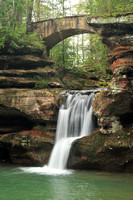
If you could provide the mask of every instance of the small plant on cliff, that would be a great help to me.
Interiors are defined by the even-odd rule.
[[[35,84],[35,88],[41,88],[39,89],[46,88],[47,88],[49,84],[49,82],[44,80],[43,80],[39,82],[36,82]]]
[[[43,78],[41,76],[38,75],[34,76],[34,79],[38,81],[35,83],[35,88],[47,88],[49,83],[48,81],[43,80]]]
[[[37,80],[41,81],[42,79],[42,77],[38,75],[34,76],[34,79]]]

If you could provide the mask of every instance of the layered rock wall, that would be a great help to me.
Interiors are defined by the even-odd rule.
[[[113,78],[108,88],[103,90],[96,94],[95,99],[93,103],[93,111],[97,117],[99,128],[93,132],[90,136],[75,141],[71,150],[68,166],[69,168],[82,169],[96,169],[110,171],[117,171],[121,172],[125,171],[129,172],[133,172],[133,20],[132,15],[118,16],[117,18],[113,18],[109,24],[110,19],[104,20],[101,17],[101,22],[97,17],[92,22],[89,18],[87,23],[97,30],[97,33],[104,37],[102,40],[108,50],[108,61],[110,65],[111,69],[113,73]]]
[[[94,112],[98,118],[98,122],[100,127],[101,127],[100,131],[103,133],[108,134],[116,132],[118,130],[123,130],[127,126],[133,123],[133,66],[133,24],[132,15],[119,17],[115,23],[116,19],[110,25],[110,30],[107,26],[106,29],[101,30],[101,34],[103,37],[103,42],[108,50],[108,61],[110,65],[111,69],[113,73],[113,78],[111,83],[107,90],[101,91],[101,93],[97,95],[93,104],[93,108]]]
[[[9,161],[15,164],[24,165],[29,165],[33,166],[42,165],[47,162],[54,143],[56,125],[59,106],[59,98],[60,88],[62,88],[62,84],[59,78],[58,78],[55,70],[52,66],[54,62],[46,60],[41,56],[43,51],[39,49],[28,49],[22,50],[18,49],[18,52],[15,52],[14,55],[4,54],[0,55],[0,162],[4,162]]]

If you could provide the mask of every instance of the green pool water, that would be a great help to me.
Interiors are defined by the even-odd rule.
[[[73,171],[73,173],[65,175],[50,175],[34,173],[27,173],[23,171],[19,168],[12,166],[0,165],[0,200],[133,200],[133,174],[125,174],[107,173],[87,171]]]

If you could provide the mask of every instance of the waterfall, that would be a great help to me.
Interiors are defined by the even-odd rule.
[[[65,102],[60,108],[58,118],[56,135],[55,144],[49,160],[48,164],[43,167],[20,168],[26,172],[31,173],[51,174],[54,175],[59,174],[63,174],[72,173],[67,170],[65,170],[67,167],[67,163],[70,151],[72,144],[75,140],[79,138],[90,134],[91,130],[95,128],[96,124],[95,116],[94,115],[92,111],[92,101],[94,97],[94,93],[99,90],[94,90],[96,91],[86,91],[88,92],[82,94],[80,91],[80,93],[68,94]]]
[[[60,107],[57,125],[56,138],[54,147],[49,160],[48,165],[49,168],[61,169],[66,169],[70,150],[72,145],[73,141],[79,138],[90,134],[91,130],[94,129],[95,125],[95,120],[93,120],[94,116],[92,112],[92,101],[94,97],[94,92],[89,95],[82,95],[79,93],[77,94],[70,94],[68,95],[65,103]]]

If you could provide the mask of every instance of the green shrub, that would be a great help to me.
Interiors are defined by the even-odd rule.
[[[20,29],[15,29],[15,30],[11,27],[5,27],[0,29],[0,49],[5,52],[8,53],[12,54],[20,47],[30,47],[32,46],[39,47],[39,48],[44,46],[43,42],[37,37],[36,33],[26,34],[25,29],[25,27],[21,27]]]
[[[37,82],[35,84],[35,88],[41,88],[39,89],[46,88],[47,88],[49,84],[48,81],[41,80],[43,81]]]

